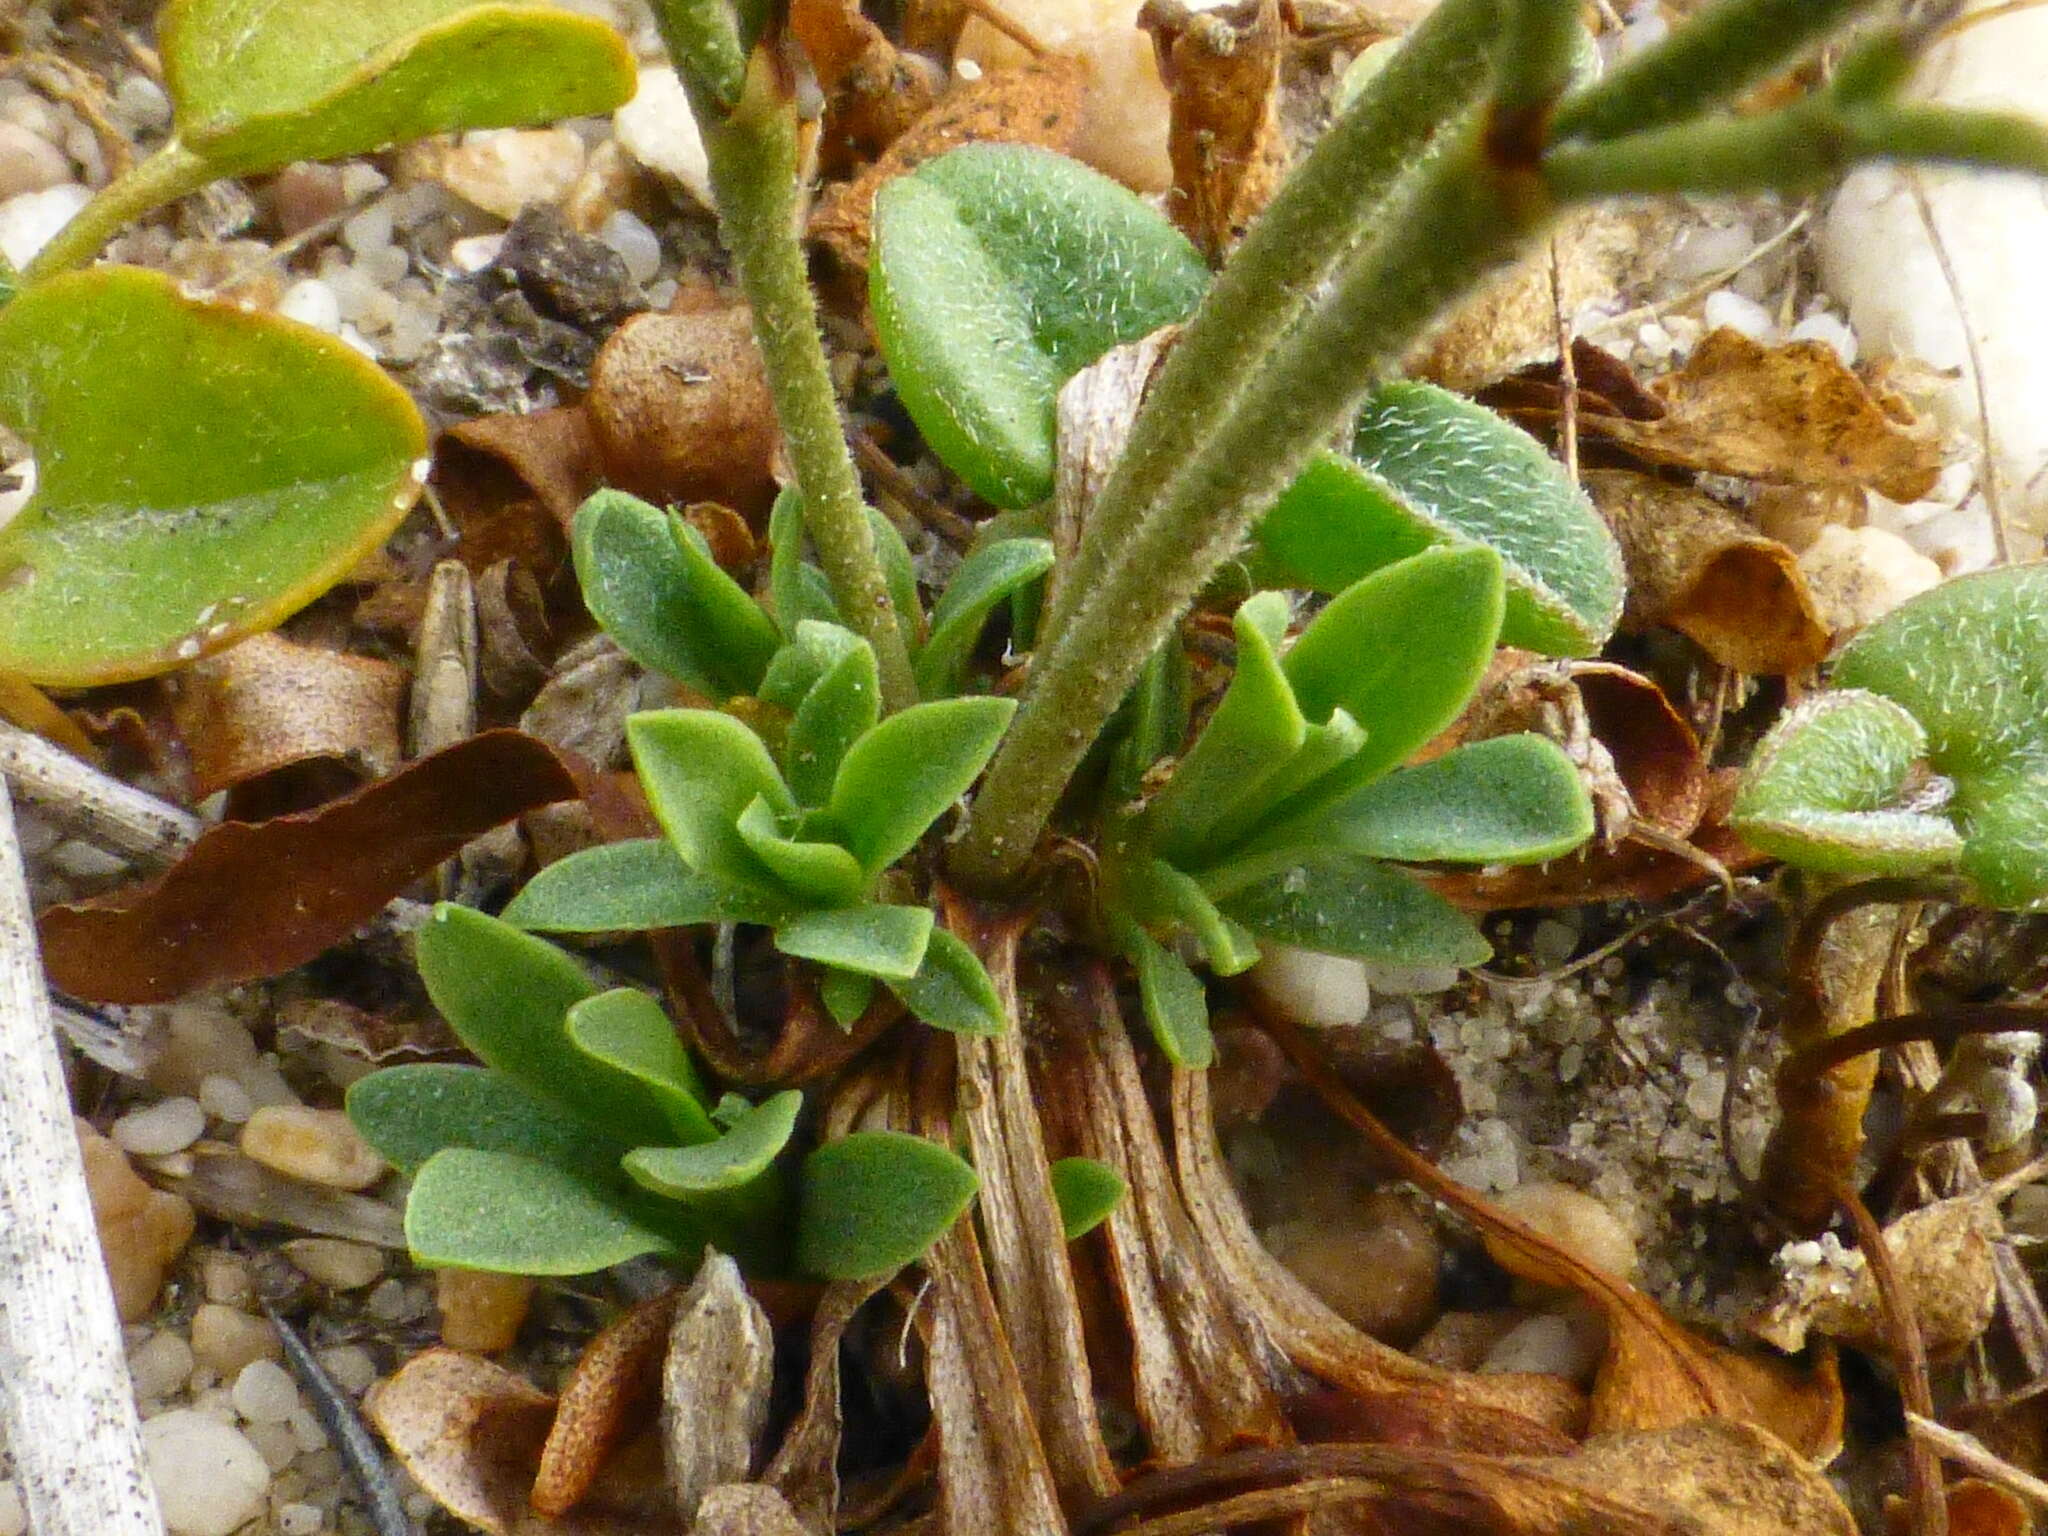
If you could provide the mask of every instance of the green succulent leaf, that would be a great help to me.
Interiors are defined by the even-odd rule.
[[[1055,395],[1064,382],[1113,347],[1185,318],[1205,290],[1209,275],[1197,251],[1164,217],[1114,182],[1061,155],[1017,145],[978,144],[956,149],[887,184],[876,198],[870,292],[878,337],[898,394],[932,450],[979,494],[1000,507],[1024,507],[1052,495]]]
[[[622,1163],[627,1174],[644,1190],[687,1202],[739,1189],[761,1177],[788,1143],[802,1105],[802,1093],[790,1090],[778,1093],[745,1113],[715,1139],[680,1147],[641,1147],[631,1152]]]
[[[400,1171],[411,1175],[445,1147],[461,1147],[526,1155],[600,1182],[614,1171],[627,1146],[532,1095],[508,1077],[487,1068],[455,1064],[423,1063],[384,1068],[358,1080],[348,1088],[345,1107],[352,1123],[378,1153]]]
[[[1173,923],[1191,933],[1213,971],[1220,976],[1236,975],[1256,964],[1261,955],[1256,940],[1240,926],[1222,914],[1197,880],[1157,858],[1145,864],[1131,893],[1142,902],[1142,914],[1148,921]]]
[[[1284,823],[1261,835],[1246,852],[1291,850],[1295,856],[1327,849],[1403,861],[1520,864],[1555,858],[1584,842],[1594,831],[1590,800],[1575,768],[1555,744],[1534,734],[1516,734],[1461,746],[1432,761],[1375,780],[1300,820]]]
[[[795,801],[761,739],[740,720],[713,711],[678,710],[644,712],[628,718],[627,741],[651,808],[678,854],[692,870],[721,884],[748,887],[775,895],[780,885],[747,844],[737,826],[741,814],[759,797],[779,816],[795,813]]]
[[[571,957],[550,943],[473,909],[442,902],[416,936],[416,962],[430,999],[464,1044],[483,1061],[531,1093],[630,1145],[661,1142],[669,1135],[668,1120],[657,1100],[638,1079],[591,1058],[570,1043],[565,1022],[571,1009],[599,990]]]
[[[916,1260],[958,1220],[979,1188],[974,1169],[949,1150],[923,1138],[897,1132],[859,1132],[819,1148],[803,1162],[796,1256],[803,1271],[828,1279],[864,1279],[886,1275]]]
[[[1116,1170],[1101,1162],[1087,1157],[1070,1157],[1053,1162],[1048,1170],[1065,1237],[1071,1242],[1092,1230],[1108,1216],[1127,1193],[1128,1184]]]
[[[159,44],[179,142],[225,174],[274,167],[299,159],[337,159],[440,133],[467,129],[544,123],[611,111],[632,96],[636,79],[631,53],[615,30],[591,18],[544,6],[459,0],[383,0],[366,6],[351,0],[170,0],[159,20]]]
[[[828,1013],[842,1029],[850,1029],[865,1014],[873,999],[876,983],[872,976],[830,967],[822,967],[818,982],[820,997]]]
[[[794,713],[827,673],[865,640],[836,622],[807,619],[797,622],[789,639],[771,660],[758,688],[758,696],[765,702]]]
[[[1207,1069],[1215,1060],[1214,1039],[1210,1028],[1205,987],[1187,964],[1134,923],[1127,919],[1115,924],[1121,949],[1136,969],[1143,1013],[1161,1049],[1176,1066],[1194,1070]]]
[[[453,1147],[436,1153],[418,1172],[407,1200],[404,1222],[407,1241],[417,1262],[428,1267],[477,1269],[522,1275],[569,1275],[591,1273],[645,1254],[678,1255],[694,1247],[687,1215],[657,1218],[639,1202],[610,1192],[554,1163],[506,1151]]]
[[[906,640],[913,648],[924,640],[924,609],[919,597],[914,563],[902,535],[891,521],[872,506],[865,510],[890,599],[904,631]]]
[[[1263,940],[1336,955],[1401,966],[1472,966],[1485,961],[1492,949],[1469,918],[1403,872],[1369,858],[1339,851],[1315,855],[1217,898],[1221,909]]]
[[[852,854],[836,843],[793,839],[783,834],[779,819],[764,798],[757,796],[735,823],[741,839],[784,888],[794,894],[805,905],[844,907],[858,902],[865,895],[869,880]]]
[[[929,699],[957,694],[973,651],[994,609],[1048,573],[1054,560],[1051,540],[1035,538],[998,539],[971,554],[959,565],[932,611],[929,637],[916,659],[916,674],[921,694]]]
[[[715,701],[755,690],[781,641],[776,627],[751,596],[718,566],[702,536],[676,513],[665,512],[619,490],[600,490],[577,510],[572,526],[574,564],[586,606],[600,625],[627,654],[651,670],[676,678]]]
[[[874,651],[865,639],[840,630],[851,641],[796,704],[785,747],[785,764],[791,788],[800,805],[825,805],[847,751],[855,741],[878,724],[880,713],[879,673]]]
[[[821,570],[803,559],[805,534],[804,509],[800,494],[792,487],[781,490],[770,512],[769,535],[771,548],[770,593],[777,621],[785,635],[795,638],[802,623],[809,621],[838,625],[842,619],[832,595],[829,582]]]
[[[1624,585],[1619,550],[1604,520],[1559,465],[1532,438],[1487,409],[1433,385],[1402,381],[1384,386],[1369,400],[1357,423],[1351,455],[1324,453],[1310,465],[1262,521],[1255,538],[1267,571],[1285,583],[1337,593],[1369,573],[1435,545],[1476,542],[1492,548],[1504,562],[1506,590],[1501,642],[1559,656],[1594,655],[1620,619]]]
[[[922,963],[915,976],[886,983],[908,1010],[930,1026],[955,1033],[975,1035],[998,1035],[1006,1025],[1004,1005],[989,974],[971,948],[951,932],[935,927],[930,935]]]
[[[1956,784],[1952,815],[1965,840],[1960,864],[1986,905],[2018,910],[2048,904],[2048,800],[2048,666],[2048,564],[2007,566],[1951,580],[1900,606],[1845,647],[1834,668],[1835,685],[1879,693],[1904,707],[1925,728],[1931,768]]]
[[[803,913],[782,923],[774,932],[774,945],[785,954],[892,982],[907,981],[918,974],[934,930],[934,916],[928,908],[877,904]]]
[[[615,988],[574,1004],[566,1015],[566,1030],[571,1043],[589,1059],[641,1083],[664,1112],[673,1138],[690,1145],[715,1139],[719,1134],[706,1111],[707,1088],[667,1013],[653,997],[629,988]]]
[[[38,483],[28,503],[0,532],[0,669],[48,686],[87,686],[155,675],[272,627],[319,595],[376,548],[415,500],[424,471],[426,432],[409,396],[345,343],[290,321],[185,297],[168,277],[135,268],[106,266],[38,281],[0,309],[0,421],[26,439],[35,456]]]
[[[1731,812],[1730,825],[1754,848],[1806,868],[1852,876],[1908,875],[1954,867],[1963,851],[1963,838],[1946,816],[1905,807],[1899,803],[1914,765],[1927,757],[1927,734],[1917,719],[1902,706],[1881,695],[1853,688],[1815,694],[1782,716],[1751,757]]]
[[[1113,753],[1106,792],[1110,804],[1138,800],[1146,787],[1147,778],[1156,763],[1179,751],[1186,737],[1190,712],[1190,670],[1185,650],[1177,636],[1155,649],[1123,705],[1116,727],[1120,730]]]
[[[992,755],[1016,706],[1010,699],[982,697],[925,702],[890,716],[857,740],[845,754],[830,796],[830,816],[843,841],[872,878],[904,855],[933,823],[967,791]]]
[[[722,922],[771,925],[789,911],[788,902],[774,900],[753,888],[722,883],[693,872],[666,839],[637,839],[580,850],[549,865],[532,877],[502,913],[503,920],[525,929],[560,932],[632,931]]]

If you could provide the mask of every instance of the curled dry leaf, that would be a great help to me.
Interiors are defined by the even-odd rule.
[[[1979,1479],[1968,1478],[1949,1485],[1946,1494],[1949,1536],[2033,1536],[2034,1523],[2026,1505],[2011,1491]]]
[[[598,443],[587,412],[580,406],[561,406],[530,413],[507,413],[478,417],[452,426],[443,438],[439,456],[446,473],[450,442],[495,461],[511,472],[565,530],[578,505],[603,482]]]
[[[390,772],[401,759],[400,708],[407,685],[407,670],[390,662],[299,644],[266,632],[191,665],[173,680],[173,716],[190,755],[194,797],[201,799],[279,769],[323,759],[341,768],[350,780],[374,779]]]
[[[838,1469],[842,1432],[841,1373],[841,1341],[855,1314],[888,1282],[883,1276],[866,1281],[835,1281],[825,1288],[812,1317],[809,1358],[802,1405],[760,1482],[773,1489],[808,1529],[826,1532],[838,1529],[840,1487]],[[699,1523],[710,1523],[718,1491],[714,1489],[699,1507]]]
[[[1908,1297],[1928,1355],[1938,1358],[1954,1355],[1984,1333],[1996,1313],[1998,1296],[1994,1246],[2004,1230],[1995,1205],[1978,1193],[1935,1202],[1903,1216],[1885,1228],[1885,1241],[1898,1282]],[[1801,1350],[1813,1331],[1881,1355],[1889,1345],[1879,1290],[1860,1253],[1825,1253],[1820,1263],[1788,1269],[1777,1296],[1751,1324],[1752,1331],[1779,1349]]]
[[[1637,1506],[1660,1520],[1659,1529],[1696,1531],[1703,1536],[1852,1536],[1856,1528],[1849,1511],[1814,1462],[1758,1426],[1709,1417],[1654,1430],[1597,1435],[1570,1457],[1546,1459],[1541,1466],[1553,1478]],[[1555,1529],[1574,1529],[1561,1520]]]
[[[1227,255],[1265,205],[1286,169],[1287,149],[1276,108],[1284,37],[1277,0],[1246,0],[1199,10],[1180,0],[1148,0],[1138,15],[1138,27],[1150,33],[1170,106],[1169,151],[1174,180],[1167,207],[1171,217],[1213,264]]]
[[[855,268],[867,265],[874,199],[883,184],[962,144],[985,142],[1028,144],[1064,153],[1071,148],[1078,132],[1087,68],[1078,60],[1046,57],[1017,67],[991,70],[976,81],[954,87],[853,179],[832,189],[817,205],[809,230]]]
[[[1615,531],[1629,579],[1625,624],[1639,629],[1661,624],[1683,632],[1722,665],[1750,675],[1786,675],[1816,667],[1826,656],[1832,634],[1821,618],[1797,556],[1700,492],[1630,471],[1592,470],[1584,476],[1586,488]]]
[[[680,313],[635,315],[614,331],[597,355],[584,405],[607,481],[658,503],[721,502],[749,514],[763,514],[777,491],[772,470],[780,434],[746,304],[729,301]]]
[[[828,176],[842,174],[883,151],[934,104],[944,84],[944,74],[931,59],[897,48],[875,24],[862,15],[856,0],[793,0],[788,24],[810,62],[826,101],[818,149],[821,171]]]
[[[585,1346],[560,1394],[531,1482],[529,1501],[535,1511],[550,1518],[567,1513],[584,1500],[613,1451],[633,1430],[644,1430],[651,1422],[661,1380],[662,1364],[681,1292],[673,1290],[638,1303],[607,1325]]]
[[[1868,487],[1895,501],[1912,502],[1928,494],[1942,466],[1942,442],[1932,423],[1921,420],[1901,397],[1866,384],[1822,341],[1798,341],[1769,348],[1729,328],[1709,332],[1679,371],[1651,383],[1650,390],[1664,408],[1663,417],[1649,422],[1582,412],[1580,430],[1620,445],[1647,463],[1776,482],[1853,484]]]
[[[700,1506],[711,1489],[745,1480],[752,1468],[769,1412],[775,1344],[768,1316],[747,1291],[736,1264],[726,1255],[708,1251],[695,1279],[679,1303],[669,1334],[662,1379],[664,1447],[676,1506],[688,1527],[714,1536],[725,1528],[705,1518]]]
[[[507,559],[484,570],[476,584],[480,678],[488,692],[499,699],[520,700],[529,699],[545,676],[550,624],[545,600],[537,577],[525,566]]]
[[[52,907],[39,919],[44,962],[52,984],[86,1000],[116,1003],[165,1002],[207,985],[272,976],[303,963],[344,938],[473,837],[532,808],[577,795],[577,768],[563,755],[519,731],[499,730],[471,738],[316,810],[257,823],[225,822],[206,831],[164,874],[99,900]]]
[[[445,1511],[492,1536],[683,1536],[662,1469],[658,1441],[650,1434],[609,1460],[577,1510],[557,1518],[537,1514],[527,1501],[536,1462],[554,1414],[554,1400],[511,1372],[487,1360],[448,1349],[433,1349],[411,1359],[367,1401],[367,1413],[409,1474]]]

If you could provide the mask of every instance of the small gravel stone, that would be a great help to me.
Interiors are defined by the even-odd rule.
[[[316,277],[299,280],[286,289],[277,306],[277,314],[329,333],[337,332],[341,322],[340,302],[334,290],[327,282]],[[242,1120],[249,1118],[245,1111]]]
[[[658,68],[641,70],[634,98],[613,115],[617,141],[643,166],[680,183],[703,207],[713,207],[707,159],[701,136],[684,89],[674,69]]]
[[[1565,1184],[1546,1181],[1526,1181],[1499,1196],[1498,1205],[1589,1264],[1624,1280],[1634,1273],[1637,1262],[1636,1242],[1602,1200]]]
[[[1605,1336],[1598,1316],[1574,1318],[1554,1313],[1540,1313],[1521,1322],[1495,1345],[1478,1368],[1483,1373],[1524,1373],[1554,1375],[1575,1382],[1588,1382],[1599,1363]]]
[[[1363,962],[1280,945],[1267,945],[1259,962],[1249,973],[1249,981],[1277,1007],[1300,1023],[1316,1027],[1341,1027],[1361,1022],[1370,1011],[1371,989]]]
[[[88,187],[69,182],[40,190],[25,192],[0,202],[0,251],[17,269],[25,268],[52,238],[92,198]]]
[[[128,1356],[129,1370],[137,1398],[145,1400],[167,1398],[185,1387],[194,1370],[195,1356],[189,1341],[180,1333],[167,1329],[154,1334]]]
[[[317,1359],[338,1387],[353,1396],[362,1394],[376,1379],[378,1369],[368,1351],[356,1345],[345,1345],[319,1352]]]
[[[253,1281],[248,1263],[242,1256],[216,1249],[205,1252],[201,1262],[202,1289],[208,1301],[238,1308],[248,1301],[253,1291]]]
[[[1759,303],[1731,289],[1717,290],[1708,296],[1703,307],[1703,318],[1709,329],[1730,328],[1757,342],[1767,344],[1777,340],[1777,327],[1769,312]]]
[[[14,122],[0,121],[0,203],[25,193],[43,191],[70,182],[72,168],[63,153],[41,136]]]
[[[506,236],[499,232],[467,236],[452,243],[449,252],[450,264],[456,271],[467,274],[483,270],[497,260]]]
[[[175,1410],[148,1421],[141,1430],[147,1464],[172,1536],[226,1536],[262,1512],[272,1474],[254,1445],[237,1430],[189,1410]]]
[[[205,1129],[206,1113],[196,1099],[175,1096],[125,1115],[115,1121],[110,1130],[111,1139],[127,1153],[139,1156],[166,1156],[183,1150],[197,1140]]]
[[[210,1074],[201,1081],[198,1101],[209,1117],[234,1125],[244,1124],[253,1112],[254,1106],[248,1091],[233,1077],[223,1074]]]
[[[612,213],[598,230],[597,237],[620,255],[632,280],[643,285],[654,278],[660,268],[661,250],[658,237],[648,225],[629,211],[621,209]]]
[[[282,1246],[291,1263],[309,1278],[338,1291],[356,1290],[373,1283],[384,1274],[384,1257],[380,1250],[368,1245],[327,1238],[306,1238],[289,1241]]]
[[[301,1405],[297,1384],[283,1366],[270,1359],[256,1359],[245,1365],[235,1378],[232,1395],[236,1411],[250,1423],[285,1423]]]
[[[409,1299],[404,1285],[396,1279],[387,1279],[372,1289],[365,1301],[365,1311],[373,1320],[386,1323],[399,1321],[409,1311]]]
[[[1827,311],[1819,311],[1800,320],[1788,333],[1788,341],[1816,340],[1824,342],[1836,352],[1844,365],[1853,365],[1857,360],[1859,349],[1857,337],[1849,325],[1839,316]]]
[[[138,1322],[150,1316],[168,1265],[182,1252],[197,1227],[192,1207],[180,1196],[151,1188],[133,1169],[121,1149],[81,1119],[76,1124],[97,1231],[120,1315],[124,1321]]]
[[[0,1479],[0,1536],[24,1536],[27,1531],[27,1520],[25,1504],[17,1484],[12,1479]]]
[[[242,1431],[256,1448],[273,1474],[281,1473],[293,1465],[300,1455],[300,1447],[288,1424],[278,1423],[251,1424]]]
[[[113,105],[118,116],[131,132],[144,133],[160,132],[170,125],[172,113],[170,102],[164,90],[146,74],[137,72],[124,76],[114,94]]]
[[[511,1347],[525,1317],[535,1284],[531,1277],[444,1268],[436,1273],[436,1300],[441,1316],[441,1339],[447,1347],[479,1353],[491,1353]]]
[[[554,129],[498,130],[469,134],[461,144],[441,155],[434,174],[443,186],[474,206],[509,221],[530,204],[558,202],[567,195],[584,168],[586,153],[582,140],[571,130]]]
[[[329,1443],[327,1432],[311,1409],[302,1405],[294,1410],[286,1422],[302,1454],[315,1454],[325,1449]]]
[[[341,242],[353,253],[359,256],[368,252],[390,247],[395,222],[389,204],[380,200],[348,218],[341,226]]]
[[[258,1359],[281,1357],[282,1347],[273,1327],[267,1321],[216,1303],[206,1303],[195,1310],[191,1325],[191,1346],[196,1362],[223,1380],[236,1379],[245,1366]]]
[[[341,171],[334,166],[310,162],[298,162],[285,168],[273,179],[270,189],[271,201],[283,234],[293,235],[338,214],[347,204]]]
[[[263,1106],[253,1113],[240,1136],[240,1150],[251,1159],[284,1174],[327,1187],[354,1190],[365,1189],[383,1177],[388,1168],[362,1138],[343,1112],[296,1106]]]
[[[281,1536],[315,1536],[325,1525],[325,1515],[318,1505],[306,1503],[291,1503],[280,1507],[276,1517],[277,1529]]]

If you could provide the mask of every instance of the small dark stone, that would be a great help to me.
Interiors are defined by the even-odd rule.
[[[540,316],[582,329],[601,332],[646,306],[646,298],[630,276],[622,258],[606,244],[573,231],[555,207],[536,204],[524,209],[508,230],[495,265],[516,277],[520,290]]]

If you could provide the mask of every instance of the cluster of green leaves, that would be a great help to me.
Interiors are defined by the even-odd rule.
[[[126,221],[220,177],[270,170],[296,160],[341,157],[448,130],[534,123],[613,108],[632,94],[633,60],[614,30],[594,19],[519,0],[400,0],[368,6],[334,0],[251,7],[245,0],[172,0],[160,18],[159,41],[175,122],[170,141],[98,196],[25,273],[0,286],[0,417],[29,443],[39,472],[33,497],[0,536],[0,672],[70,687],[153,675],[275,624],[324,590],[379,543],[418,495],[426,433],[410,397],[342,341],[286,319],[189,297],[164,275],[115,266],[70,273]]]
[[[420,1064],[383,1069],[356,1082],[347,1098],[348,1113],[372,1146],[413,1180],[404,1218],[408,1244],[422,1264],[538,1275],[582,1274],[650,1252],[691,1262],[707,1242],[753,1266],[845,1279],[887,1273],[916,1257],[962,1213],[978,1186],[975,1174],[956,1154],[926,1139],[892,1132],[859,1132],[812,1151],[793,1172],[779,1160],[797,1127],[802,1095],[785,1090],[756,1105],[730,1094],[715,1103],[661,1005],[636,989],[600,990],[570,956],[539,938],[471,909],[443,904],[418,939],[418,965],[433,1002],[483,1066]]]
[[[1762,743],[1747,768],[1733,812],[1732,825],[1753,846],[1798,865],[1843,878],[1960,874],[1980,904],[2019,911],[2048,907],[2048,629],[2048,565],[2006,567],[1950,581],[1902,605],[1850,643],[1834,664],[1830,686],[1789,711]]]
[[[1117,345],[1187,317],[1207,288],[1208,274],[1193,246],[1157,212],[1117,184],[1063,156],[1020,146],[972,145],[951,152],[888,184],[877,197],[870,293],[877,332],[893,385],[934,453],[997,507],[1022,508],[1049,497],[1054,484],[1056,395],[1067,380]],[[1430,385],[1395,382],[1374,393],[1358,419],[1350,452],[1320,455],[1260,523],[1248,565],[1259,582],[1337,593],[1373,571],[1433,546],[1484,544],[1501,556],[1508,587],[1502,641],[1553,655],[1593,654],[1619,621],[1623,591],[1619,551],[1603,519],[1535,441],[1486,409]]]
[[[776,618],[714,562],[701,536],[683,520],[620,492],[598,492],[579,510],[572,535],[576,566],[590,610],[632,656],[729,708],[642,712],[627,722],[630,752],[664,836],[583,851],[540,872],[505,913],[510,922],[560,933],[718,923],[766,925],[781,952],[819,967],[821,997],[834,1018],[848,1027],[869,1009],[878,983],[925,1023],[983,1035],[1001,1030],[1004,1010],[986,971],[967,944],[938,926],[927,903],[897,900],[914,889],[895,869],[976,780],[1014,710],[1010,699],[934,696],[883,718],[876,658],[870,643],[836,620],[822,577],[800,557],[800,521],[787,500],[773,521],[770,582]],[[989,614],[1040,578],[1052,558],[1044,540],[996,540],[961,565],[914,655],[921,683],[941,696],[957,686]],[[901,613],[922,613],[900,540],[878,519],[906,587]]]

